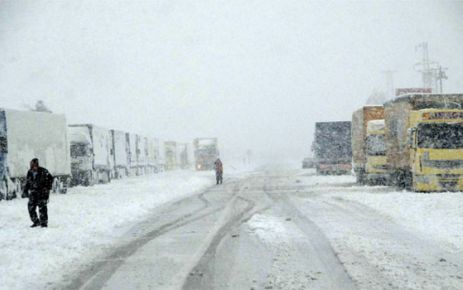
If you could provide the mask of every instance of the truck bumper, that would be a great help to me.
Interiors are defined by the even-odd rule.
[[[352,170],[352,165],[350,164],[319,164],[317,167],[317,173],[322,174],[331,175],[350,174]]]
[[[445,174],[447,175],[441,174],[443,175],[415,175],[413,178],[413,190],[420,192],[438,192],[453,191],[451,192],[459,191],[463,191],[463,176],[456,174]]]
[[[367,173],[365,178],[368,184],[381,185],[388,185],[390,181],[390,175],[387,173]]]

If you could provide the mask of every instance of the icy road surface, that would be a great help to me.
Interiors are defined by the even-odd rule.
[[[48,245],[40,239],[37,245],[43,256],[35,256],[34,245],[42,233],[38,231],[20,230],[22,239],[17,246],[1,241],[8,261],[0,260],[0,266],[8,279],[0,287],[7,289],[98,289],[463,289],[463,195],[458,193],[422,194],[406,192],[395,192],[392,188],[355,186],[351,176],[317,177],[311,171],[265,168],[254,172],[227,177],[223,186],[211,185],[212,179],[203,173],[185,172],[180,178],[175,175],[158,176],[155,184],[170,185],[175,197],[167,198],[163,193],[156,200],[146,178],[130,180],[130,187],[123,183],[99,187],[113,190],[117,195],[102,190],[103,197],[94,202],[105,203],[116,197],[114,208],[94,213],[78,231],[86,235],[78,243],[55,234],[57,244],[50,240]],[[108,230],[93,228],[90,236],[86,231],[86,223],[92,228],[91,220],[106,222],[112,218],[117,226]],[[132,188],[125,204],[116,199],[128,188]],[[81,189],[79,200],[96,193]],[[30,267],[33,273],[43,273],[42,279],[30,279]],[[82,258],[76,262],[73,247]],[[121,222],[128,213],[132,216],[125,223]],[[55,255],[57,245],[65,248]],[[26,258],[28,253],[33,255],[34,260]],[[64,247],[62,239],[71,243]],[[2,238],[12,239],[2,233]],[[132,196],[136,191],[141,197]],[[8,266],[9,260],[15,267]],[[33,237],[26,233],[36,233]]]

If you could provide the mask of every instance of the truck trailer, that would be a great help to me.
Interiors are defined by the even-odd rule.
[[[385,103],[386,134],[387,160],[392,181],[398,186],[422,192],[441,191],[463,191],[463,94],[407,94]]]
[[[114,174],[114,158],[111,151],[112,143],[110,130],[96,126],[92,124],[73,124],[68,127],[70,139],[72,182],[73,185],[80,185],[87,186],[102,183],[106,183],[110,182],[111,178]]]
[[[312,148],[314,152],[317,174],[349,174],[352,169],[352,158],[351,135],[351,121],[339,121],[337,122],[317,122],[315,125],[315,136]]]
[[[0,199],[12,199],[22,192],[31,159],[38,158],[41,166],[46,167],[55,178],[52,191],[57,192],[65,193],[70,182],[71,170],[69,148],[66,119],[64,115],[41,112],[25,111],[21,111],[6,109],[0,109]]]
[[[193,143],[194,147],[195,162],[195,166],[196,170],[213,170],[215,167],[215,162],[219,156],[218,142],[218,138],[196,138]]]
[[[384,178],[383,173],[384,168],[379,168],[377,164],[371,164],[371,162],[377,163],[381,156],[385,156],[385,152],[375,152],[374,148],[368,148],[368,144],[373,145],[372,142],[378,141],[382,138],[378,132],[371,132],[368,135],[368,125],[370,125],[370,129],[373,129],[375,120],[384,120],[384,106],[364,106],[353,113],[352,118],[352,136],[351,140],[352,146],[353,167],[358,183],[363,184]],[[370,161],[370,165],[368,167],[368,161]]]
[[[159,166],[159,140],[154,138],[147,138],[148,161],[147,162],[147,172],[150,173],[157,173],[160,171]]]
[[[138,167],[139,167],[138,163],[139,149],[137,139],[137,135],[132,133],[126,133],[127,143],[128,141],[129,147],[128,154],[129,172],[129,176],[136,176],[138,172]]]
[[[122,178],[128,176],[129,168],[129,146],[127,136],[125,132],[116,130],[111,130],[112,146],[114,169],[114,178]]]
[[[165,169],[168,170],[172,170],[177,169],[177,143],[174,141],[166,141],[164,142],[165,150]]]

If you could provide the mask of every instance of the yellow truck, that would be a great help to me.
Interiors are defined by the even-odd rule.
[[[385,103],[386,136],[387,161],[393,184],[419,192],[445,191],[463,191],[463,94],[408,94]]]
[[[381,129],[381,123],[376,122],[379,120],[384,120],[384,106],[364,106],[353,113],[352,118],[352,139],[351,137],[352,146],[353,167],[357,178],[357,182],[361,184],[374,183],[384,180],[387,175],[386,170],[384,167],[384,159],[385,153],[380,146],[385,137],[381,137],[384,133],[384,128]]]
[[[385,185],[388,184],[389,178],[389,173],[387,167],[386,149],[385,140],[385,119],[379,120],[372,120],[367,122],[367,131],[365,148],[366,154],[366,165],[365,169],[366,183],[374,185],[377,184],[381,184]]]

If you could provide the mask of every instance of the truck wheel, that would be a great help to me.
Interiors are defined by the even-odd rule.
[[[0,200],[5,199],[6,199],[8,187],[7,188],[7,183],[4,179],[0,184]]]

